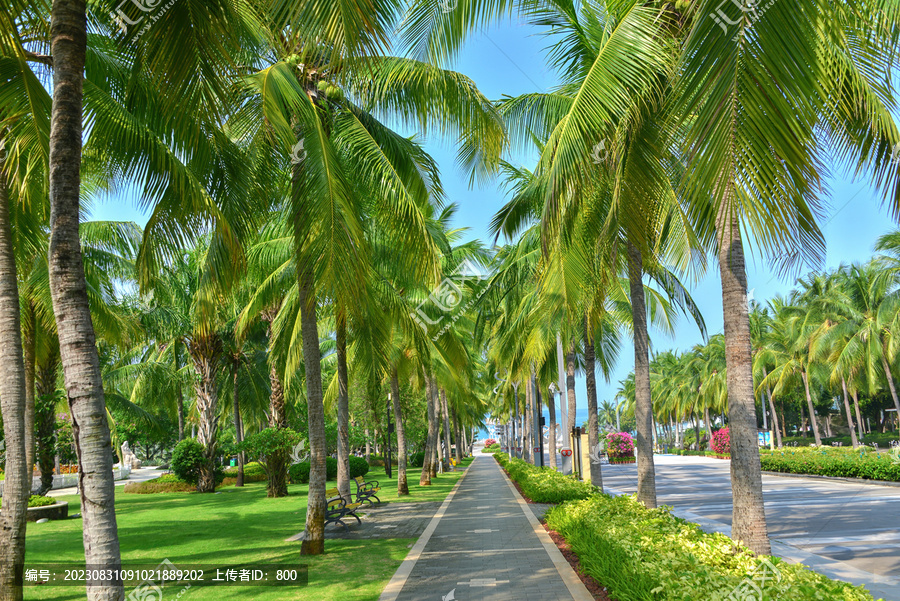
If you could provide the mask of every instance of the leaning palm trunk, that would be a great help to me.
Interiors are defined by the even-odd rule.
[[[88,298],[79,238],[80,206],[80,169],[82,153],[83,81],[86,53],[87,24],[85,0],[52,0],[50,31],[53,80],[53,93],[49,148],[49,188],[50,204],[49,279],[79,466],[79,483],[86,564],[97,568],[118,566],[121,562],[115,512],[111,444],[104,393]],[[117,600],[125,596],[121,579],[88,583],[87,596],[90,601]]]
[[[26,513],[31,486],[31,478],[27,470],[25,425],[26,385],[20,322],[20,312],[16,265],[12,239],[11,217],[5,167],[5,151],[0,147],[0,365],[3,375],[0,379],[0,393],[6,453],[6,475],[0,515],[0,601],[19,601],[23,598],[22,583],[17,577],[24,564],[25,548]]]
[[[425,375],[426,393],[426,409],[427,431],[423,463],[419,486],[430,486],[434,451],[434,441],[437,439],[434,431],[434,414],[435,410],[433,395],[434,382],[430,376],[426,371]]]
[[[597,411],[597,395],[595,365],[595,346],[589,328],[589,320],[585,319],[586,325],[584,341],[585,345],[584,353],[587,396],[588,422],[588,433],[590,480],[593,485],[602,489],[602,478],[601,465],[599,461],[599,423]]]
[[[308,415],[308,435],[310,447],[310,472],[305,534],[301,547],[301,554],[316,555],[324,553],[324,526],[326,503],[326,463],[325,416],[321,372],[321,351],[319,345],[314,275],[309,270],[302,270],[299,277],[299,297],[301,312],[301,328],[306,379]]]
[[[405,436],[400,399],[400,391],[397,368],[394,368],[391,375],[391,382],[392,402],[395,421],[395,427],[398,444],[398,475],[397,488],[399,496],[409,495],[407,475],[407,444]]]
[[[339,315],[337,319],[336,338],[338,387],[337,408],[337,424],[338,430],[337,459],[338,463],[337,482],[340,495],[346,499],[351,499],[349,457],[349,409],[347,355],[346,336],[346,319],[345,315]]]
[[[717,221],[719,240],[718,256],[722,286],[730,433],[731,443],[731,473],[733,497],[732,539],[743,543],[756,553],[768,555],[771,551],[767,530],[762,491],[761,469],[753,387],[752,361],[745,261],[739,223],[736,216],[728,212],[728,202],[723,202]]]
[[[214,492],[216,483],[215,479],[218,424],[218,393],[216,375],[222,348],[221,341],[216,334],[196,335],[188,348],[198,377],[195,387],[196,404],[199,416],[198,440],[204,447],[204,462],[200,470],[197,488],[199,492]]]
[[[649,508],[657,508],[655,480],[655,472],[652,443],[652,405],[650,383],[649,349],[646,310],[643,283],[643,264],[640,250],[629,241],[628,246],[628,267],[632,309],[635,356],[635,412],[637,436],[636,445],[638,468],[638,486],[637,499]]]
[[[814,435],[816,445],[820,447],[822,443],[817,421],[814,404],[813,404],[810,391],[807,372],[802,369],[801,374],[805,391],[805,395],[809,411],[810,425]]]
[[[842,385],[844,406],[846,413],[852,444],[855,449],[859,447],[859,441],[857,437],[853,420],[845,378],[842,377]]]

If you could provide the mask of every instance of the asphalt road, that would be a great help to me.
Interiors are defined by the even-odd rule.
[[[875,595],[889,601],[900,601],[900,488],[861,483],[797,477],[763,476],[763,482],[767,521],[774,553],[789,560],[806,564],[830,576],[866,585]],[[730,462],[708,458],[656,455],[655,460],[658,503],[675,507],[677,513],[710,529],[729,532],[732,516]],[[609,492],[633,493],[637,489],[636,465],[603,465],[604,488]]]

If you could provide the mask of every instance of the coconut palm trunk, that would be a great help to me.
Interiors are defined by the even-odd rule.
[[[566,383],[568,407],[567,422],[566,426],[567,430],[565,435],[567,440],[571,439],[573,429],[576,424],[576,418],[577,402],[575,388],[575,353],[573,348],[566,356]],[[574,445],[574,441],[570,444]]]
[[[432,416],[433,427],[432,460],[430,466],[430,475],[432,478],[436,477],[441,462],[440,455],[440,448],[441,444],[440,431],[441,408],[439,394],[439,388],[435,380],[432,389],[432,393],[433,397],[432,402],[434,408],[434,412]]]
[[[857,437],[852,415],[846,381],[846,379],[842,377],[842,385],[844,406],[845,410],[852,443],[854,449],[859,448],[859,441]]]
[[[410,495],[409,491],[407,477],[407,444],[405,435],[400,397],[400,391],[397,368],[392,369],[391,380],[392,403],[395,422],[395,428],[398,444],[398,473],[397,488],[399,496]]]
[[[239,397],[239,388],[238,369],[236,364],[233,371],[233,418],[235,430],[235,442],[239,448],[243,440],[243,431],[241,419]],[[238,471],[235,486],[240,487],[244,486],[244,469],[243,452],[237,452]]]
[[[900,399],[898,399],[898,394],[896,390],[895,382],[892,374],[890,366],[884,353],[882,353],[882,365],[884,370],[895,409],[897,410],[897,415],[900,416]]]
[[[196,404],[199,415],[198,440],[204,447],[204,463],[199,471],[198,492],[214,492],[216,483],[215,479],[218,425],[218,391],[216,377],[222,349],[221,340],[214,334],[196,335],[188,347],[197,375],[195,387]]]
[[[753,387],[752,359],[745,259],[739,223],[736,215],[728,211],[728,202],[723,202],[717,221],[719,241],[718,256],[722,286],[730,434],[731,442],[731,474],[733,497],[733,515],[732,538],[743,543],[756,553],[768,555],[771,551],[767,530],[762,491],[761,469]]]
[[[766,388],[766,392],[770,410],[771,418],[771,427],[774,431],[776,436],[776,442],[778,449],[783,447],[782,431],[779,428],[779,422],[780,420],[777,414],[772,394],[771,389],[768,385]],[[763,367],[763,378],[766,379],[768,375],[767,370]]]
[[[341,311],[337,318],[336,337],[338,385],[337,408],[337,427],[338,431],[337,450],[338,469],[337,474],[337,483],[340,495],[346,499],[351,499],[349,456],[349,407],[348,384],[346,315]]]
[[[549,427],[548,442],[548,450],[550,466],[555,471],[558,467],[556,453],[556,439],[557,427],[556,418],[555,395],[551,394],[548,398]]]
[[[655,481],[655,472],[652,443],[652,406],[650,382],[649,341],[643,283],[643,264],[641,252],[637,247],[629,242],[627,247],[628,253],[628,267],[633,323],[635,358],[635,412],[637,436],[636,442],[638,477],[637,499],[648,508],[656,508],[657,504]]]
[[[56,396],[57,374],[59,366],[58,350],[53,348],[36,371],[36,417],[37,441],[36,460],[39,466],[41,474],[41,484],[38,494],[44,495],[52,488],[55,460],[56,438]]]
[[[461,437],[462,431],[458,414],[454,413],[454,437],[456,442],[455,447],[455,457],[458,465],[460,465],[463,457],[463,452],[462,447],[464,443]],[[509,440],[509,436],[507,434],[507,440]]]
[[[184,440],[185,423],[184,402],[183,391],[180,382],[176,382],[176,408],[178,424],[178,441]],[[180,343],[175,341],[172,348],[173,354],[174,369],[176,374],[180,371]]]
[[[450,426],[449,405],[447,397],[446,390],[442,388],[441,391],[441,406],[443,425],[443,444],[444,442],[443,457],[444,469],[449,472],[450,460],[450,448],[451,444],[450,433]]]
[[[87,21],[85,0],[53,0],[51,7],[50,30],[53,82],[49,151],[49,188],[50,204],[49,277],[67,393],[79,465],[79,483],[86,564],[97,567],[118,566],[121,562],[115,512],[111,444],[102,380],[90,311],[79,237],[80,209],[80,169],[82,153],[83,79],[86,55]],[[119,579],[88,586],[86,595],[90,601],[118,600],[124,597],[124,585]]]
[[[25,310],[22,316],[22,326],[24,350],[25,404],[24,422],[26,451],[26,472],[31,476],[35,464],[36,448],[35,432],[36,418],[35,378],[36,352],[36,318],[34,304],[29,299],[25,304]],[[0,167],[0,174],[4,173],[1,165]],[[4,210],[2,205],[0,210]]]
[[[427,431],[422,470],[420,476],[419,486],[430,486],[431,482],[432,466],[434,454],[434,445],[436,438],[436,434],[434,430],[435,423],[434,416],[435,411],[434,402],[434,381],[426,371],[425,375],[426,393],[426,411]]]
[[[301,330],[303,346],[303,355],[306,379],[308,418],[308,435],[310,447],[310,473],[305,534],[301,547],[301,554],[316,555],[324,553],[324,524],[326,504],[326,460],[325,417],[321,370],[321,352],[319,343],[315,283],[313,273],[304,269],[299,274],[299,298],[301,310]]]
[[[818,425],[818,421],[816,416],[815,407],[812,400],[809,385],[808,375],[806,370],[801,370],[801,374],[805,392],[805,396],[809,412],[809,422],[814,435],[816,445],[820,447],[822,443]]]
[[[859,438],[860,442],[862,442],[864,437],[864,428],[858,401],[858,394],[855,388],[852,392],[852,396],[854,401],[854,406],[857,419],[857,423]]]
[[[20,306],[16,265],[12,237],[11,214],[5,167],[5,151],[0,147],[0,366],[4,375],[0,380],[0,391],[6,455],[6,472],[0,517],[0,601],[20,601],[23,597],[22,583],[18,579],[24,564],[25,548],[26,513],[31,486],[31,480],[27,467],[25,420],[26,402],[26,382],[21,333]]]
[[[532,433],[533,426],[532,411],[532,402],[533,392],[530,380],[525,387],[526,388],[523,431],[523,458],[526,462],[533,463],[533,455],[532,450],[533,446]]]
[[[599,425],[597,400],[595,348],[589,327],[589,322],[586,318],[584,357],[586,380],[588,417],[588,435],[590,480],[593,485],[599,487],[602,491],[602,475],[600,462],[594,458],[599,456]]]

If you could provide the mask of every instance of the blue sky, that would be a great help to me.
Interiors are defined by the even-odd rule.
[[[472,78],[489,98],[546,90],[555,84],[556,76],[545,67],[542,51],[546,41],[535,30],[509,22],[472,37],[452,67]],[[876,238],[897,227],[867,182],[839,176],[832,179],[827,199],[830,207],[823,228],[828,245],[826,267],[869,259]],[[455,226],[470,228],[468,238],[480,238],[490,244],[488,232],[491,217],[506,201],[499,187],[492,185],[470,190],[466,177],[456,168],[454,149],[444,141],[429,139],[427,147],[441,166],[449,201],[458,204]],[[722,332],[721,292],[717,270],[711,268],[705,279],[691,290],[703,313],[710,334]],[[760,302],[791,289],[794,280],[784,281],[775,276],[757,255],[749,259],[749,287]],[[143,224],[146,218],[126,195],[95,205],[92,216],[97,219],[133,220]],[[702,340],[696,326],[682,318],[673,338],[652,332],[654,348],[660,350],[669,348],[688,349]],[[614,398],[618,380],[627,376],[633,366],[633,350],[629,343],[624,349],[611,383],[598,382],[599,401]],[[578,377],[578,420],[586,418],[584,377]],[[518,156],[512,162],[532,167],[535,156]]]

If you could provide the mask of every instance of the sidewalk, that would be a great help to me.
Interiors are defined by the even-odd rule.
[[[592,601],[592,597],[490,455],[476,454],[476,458],[454,490],[447,498],[380,597],[380,601],[456,600],[463,601]]]
[[[114,483],[116,487],[123,486],[129,483],[141,482],[159,477],[167,471],[151,466],[148,467],[137,469],[132,471],[128,479],[118,480]],[[77,487],[68,487],[49,491],[46,496],[53,497],[58,497],[62,496],[75,495],[79,494]]]

